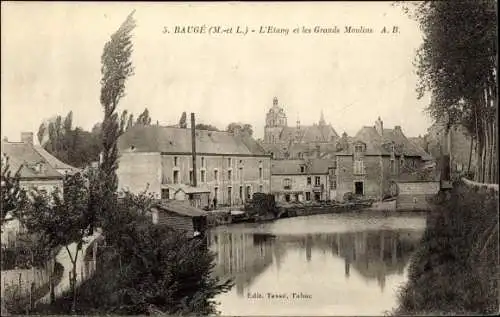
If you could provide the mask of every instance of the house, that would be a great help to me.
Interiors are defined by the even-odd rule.
[[[45,189],[50,192],[55,188],[63,189],[63,181],[64,175],[52,164],[59,163],[58,167],[65,165],[47,152],[43,155],[39,152],[40,148],[33,144],[33,133],[29,132],[25,132],[21,134],[21,142],[10,142],[6,140],[2,140],[2,159],[8,158],[9,162],[10,170],[14,173],[19,170],[20,182],[21,186],[25,188],[32,188]]]
[[[336,183],[330,181],[335,161],[330,160],[315,159],[311,160],[273,160],[271,164],[271,191],[275,196],[276,201],[284,201],[288,202],[293,201],[301,202],[306,201],[315,201],[328,200],[332,199],[331,192],[335,187]]]
[[[436,158],[440,169],[441,170],[451,167],[451,173],[460,173],[468,171],[474,171],[476,164],[476,154],[473,140],[471,136],[467,131],[465,127],[459,124],[455,124],[446,129],[446,123],[442,121],[433,123],[430,128],[429,126],[427,137],[428,150],[431,155]]]
[[[416,144],[410,141],[404,134],[400,126],[396,126],[392,129],[384,129],[383,122],[379,117],[374,126],[363,127],[353,138],[348,138],[344,135],[338,142],[338,150],[335,154],[336,166],[335,172],[337,185],[334,196],[338,200],[342,200],[345,194],[349,192],[366,198],[381,199],[385,196],[397,194],[397,181],[403,179],[407,181],[413,181],[429,179],[434,180],[435,175],[424,170],[427,161],[432,160],[432,157]]]
[[[189,202],[178,200],[171,200],[169,201],[163,201],[153,206],[151,210],[152,220],[153,224],[165,225],[179,232],[183,232],[190,237],[196,236],[194,232],[203,233],[207,230],[207,224],[206,213],[201,210],[201,209],[193,207]]]
[[[117,170],[119,189],[125,189],[137,193],[147,189],[159,199],[169,200],[174,199],[188,199],[201,208],[215,204],[229,206],[242,205],[251,198],[254,192],[270,193],[270,158],[256,141],[247,136],[225,132],[199,130],[153,125],[151,126],[135,126],[125,132],[118,141],[119,155],[119,166]],[[192,116],[192,127],[196,126]]]
[[[2,154],[2,166],[6,163],[8,158],[9,169],[13,175],[19,170],[20,186],[25,189],[37,189],[52,192],[57,188],[62,194],[63,188],[64,173],[77,171],[78,170],[62,162],[41,148],[33,143],[33,133],[29,132],[22,132],[20,142],[11,142],[7,140],[2,140],[1,146]],[[14,243],[17,235],[22,229],[18,219],[13,219],[2,226],[2,244],[6,245]]]
[[[331,124],[326,123],[322,111],[319,122],[308,126],[302,126],[298,119],[295,126],[288,126],[287,117],[283,107],[278,104],[278,100],[275,96],[273,100],[273,105],[266,115],[264,134],[264,139],[261,144],[267,153],[271,154],[274,159],[302,159],[317,158],[321,152],[333,147],[338,139],[338,135]]]

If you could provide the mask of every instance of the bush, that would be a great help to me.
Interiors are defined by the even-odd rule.
[[[409,283],[401,290],[399,306],[395,314],[413,315],[428,314],[489,314],[498,312],[498,281],[495,277],[499,275],[498,250],[498,193],[491,190],[474,188],[457,182],[448,197],[441,197],[433,212],[428,216],[428,224],[419,249],[409,269]]]
[[[270,213],[276,216],[278,213],[278,208],[277,208],[274,195],[270,194],[260,193],[254,193],[251,202],[248,207],[246,207],[250,214],[266,215]]]
[[[131,314],[135,315],[159,312],[170,314],[189,314],[206,315],[215,313],[215,304],[212,299],[218,294],[229,290],[233,286],[231,281],[222,282],[211,276],[215,258],[214,254],[208,250],[204,239],[192,239],[163,225],[153,225],[146,219],[123,210],[124,216],[116,218],[121,226],[112,236],[118,239],[104,248],[98,248],[98,264],[96,274],[77,289],[77,314]],[[71,295],[69,292],[53,305],[37,311],[39,313],[69,313],[71,309]]]

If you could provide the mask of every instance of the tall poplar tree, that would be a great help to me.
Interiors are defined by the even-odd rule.
[[[427,1],[410,3],[402,2],[407,13],[418,22],[424,35],[424,40],[417,54],[416,63],[419,80],[417,90],[421,98],[428,91],[431,95],[431,103],[427,110],[436,121],[445,122],[448,128],[457,123],[465,126],[477,145],[477,166],[475,176],[476,181],[488,183],[498,183],[498,138],[497,123],[498,119],[497,100],[497,19],[496,0],[468,0],[466,1]]]
[[[116,32],[112,35],[110,40],[105,44],[103,53],[101,59],[102,66],[101,70],[102,76],[100,102],[104,111],[104,118],[102,124],[102,158],[100,163],[99,172],[101,202],[99,213],[103,220],[104,229],[106,228],[106,224],[112,221],[114,207],[116,204],[116,193],[118,185],[117,177],[116,173],[118,156],[117,141],[120,134],[120,120],[117,110],[118,103],[125,96],[125,83],[128,77],[132,75],[134,70],[131,60],[131,56],[133,49],[132,36],[132,32],[136,24],[133,18],[134,10],[126,19]]]

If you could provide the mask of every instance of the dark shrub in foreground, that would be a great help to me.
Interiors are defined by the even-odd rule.
[[[206,247],[204,239],[191,239],[164,226],[155,226],[143,223],[124,230],[119,245],[108,247],[101,247],[98,256],[98,266],[96,274],[78,288],[77,313],[90,314],[102,314],[106,313],[139,315],[160,312],[171,314],[194,314],[205,315],[215,313],[215,303],[213,299],[217,294],[227,291],[232,286],[230,282],[221,283],[210,275],[212,269],[214,256]],[[39,307],[37,313],[69,313],[71,308],[71,296],[68,294],[51,306]]]
[[[498,192],[487,189],[480,189],[457,183],[448,198],[442,199],[428,218],[428,224],[421,245],[409,270],[409,283],[401,290],[399,307],[394,314],[401,315],[428,314],[490,314],[498,312],[498,275],[499,271],[498,254]]]

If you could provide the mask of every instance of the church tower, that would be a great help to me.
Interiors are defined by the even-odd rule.
[[[322,126],[326,125],[326,122],[325,122],[323,110],[321,110],[320,118],[319,123],[320,126]]]
[[[266,120],[264,138],[264,143],[280,143],[280,135],[283,129],[283,128],[287,126],[287,118],[283,108],[279,106],[277,97],[273,97],[273,103],[272,107],[266,115]]]

